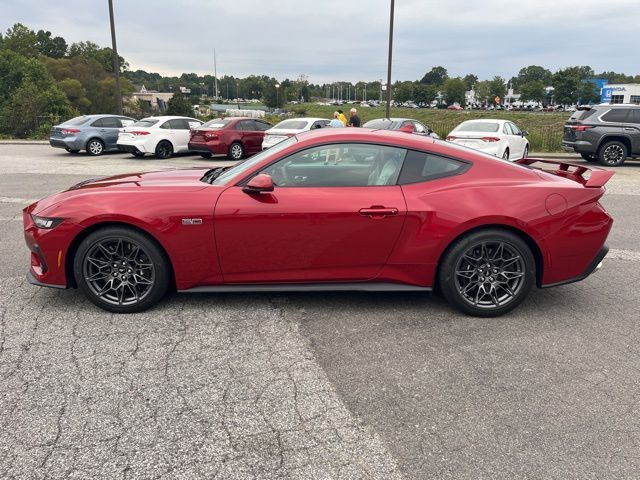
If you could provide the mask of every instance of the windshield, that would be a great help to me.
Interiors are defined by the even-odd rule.
[[[89,120],[90,120],[90,117],[84,116],[79,116],[71,119],[63,123],[62,125],[71,125],[76,126],[81,125],[85,123]]]
[[[138,127],[150,127],[156,124],[160,120],[154,119],[143,119],[136,122],[135,122],[133,126]]]
[[[387,119],[374,119],[376,120],[371,120],[367,122],[363,125],[364,128],[379,129],[394,129],[397,122],[392,121]]]
[[[275,129],[282,129],[301,130],[307,127],[308,122],[304,120],[286,120],[279,123],[275,126],[271,128]]]
[[[212,119],[203,124],[202,127],[210,128],[215,129],[223,128],[224,127],[230,123],[230,121],[225,119]]]
[[[469,132],[498,132],[499,128],[499,124],[494,122],[464,122],[455,129],[456,131]]]
[[[259,163],[267,157],[274,155],[285,149],[291,145],[297,142],[297,138],[295,136],[287,139],[266,150],[261,152],[238,164],[232,168],[226,171],[218,177],[211,183],[214,185],[218,185],[225,184],[236,179],[245,172],[251,169],[255,165]]]

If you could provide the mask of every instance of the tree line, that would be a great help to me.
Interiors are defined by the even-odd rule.
[[[18,23],[0,35],[0,135],[16,137],[46,136],[54,119],[94,113],[116,113],[115,85],[111,47],[102,47],[90,41],[69,44],[64,38],[43,30],[35,31],[22,24]],[[242,78],[224,74],[216,80],[211,74],[184,73],[180,76],[166,76],[142,70],[131,70],[125,59],[120,56],[121,88],[125,97],[143,84],[149,90],[175,93],[169,104],[169,114],[191,114],[191,105],[202,102],[203,97],[229,102],[239,99],[259,99],[269,107],[281,107],[288,101],[312,101],[324,99],[378,100],[382,88],[381,81],[339,82],[312,84],[304,74],[295,79],[278,80],[265,75],[252,75]],[[615,72],[596,72],[589,66],[568,67],[554,72],[540,66],[533,65],[522,68],[517,75],[508,80],[498,76],[481,81],[475,74],[451,77],[443,66],[435,66],[417,81],[396,81],[392,88],[394,100],[401,102],[409,100],[428,103],[437,98],[448,104],[465,102],[465,91],[473,89],[480,100],[490,102],[497,96],[503,98],[509,85],[526,100],[544,102],[547,98],[546,86],[554,86],[554,102],[566,104],[597,102],[600,94],[590,78],[606,78],[611,83],[640,82],[640,75],[632,76]],[[128,114],[139,116],[149,113],[145,105],[127,101]],[[191,92],[186,95],[180,94],[179,87],[187,87]]]

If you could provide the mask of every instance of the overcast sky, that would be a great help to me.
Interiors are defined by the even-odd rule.
[[[311,82],[373,80],[385,77],[389,18],[389,0],[270,0],[114,0],[114,4],[119,53],[129,62],[131,68],[175,75],[185,72],[212,73],[214,46],[217,53],[219,75],[245,76],[252,73],[274,76],[280,80],[306,74]],[[640,0],[397,0],[394,42],[393,80],[417,80],[433,66],[442,65],[454,76],[474,73],[482,79],[497,74],[509,79],[523,66],[537,64],[552,69],[573,65],[589,65],[597,71],[612,70],[635,75],[640,73]],[[104,46],[110,46],[107,0],[0,0],[0,29],[4,31],[16,22],[21,22],[36,30],[41,28],[62,36],[69,42],[90,40]]]

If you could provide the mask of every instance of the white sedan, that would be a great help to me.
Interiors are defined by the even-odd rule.
[[[141,157],[148,153],[152,153],[163,159],[171,157],[174,153],[187,152],[191,129],[201,126],[202,122],[194,118],[175,116],[159,116],[155,117],[148,117],[138,121],[131,126],[123,128],[118,136],[117,147],[121,150],[131,153],[137,157]]]
[[[262,144],[262,150],[266,149],[290,137],[305,131],[325,127],[331,122],[327,119],[319,118],[298,118],[296,119],[287,119],[277,124],[273,127],[265,131],[265,133]]]
[[[477,119],[463,122],[450,132],[446,139],[450,142],[475,149],[508,160],[516,160],[528,156],[530,149],[526,131],[522,131],[512,122],[504,120],[488,119]]]

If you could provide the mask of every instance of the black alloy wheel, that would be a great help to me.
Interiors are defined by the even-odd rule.
[[[128,313],[142,311],[157,303],[165,294],[169,285],[169,273],[168,262],[160,248],[145,235],[135,230],[123,227],[109,227],[94,232],[81,242],[74,260],[74,274],[78,286],[93,303],[106,310],[119,313]]]
[[[174,151],[173,146],[169,141],[164,140],[159,142],[155,150],[155,154],[158,158],[165,159],[170,158],[173,154]]]
[[[601,164],[605,166],[618,166],[623,164],[627,156],[627,148],[625,144],[619,141],[615,140],[607,142],[600,148],[598,157]]]
[[[439,278],[441,290],[448,301],[467,314],[484,317],[498,316],[511,310],[524,300],[535,283],[535,261],[527,244],[519,237],[511,232],[491,229],[473,233],[457,241],[447,252],[442,261]]]

